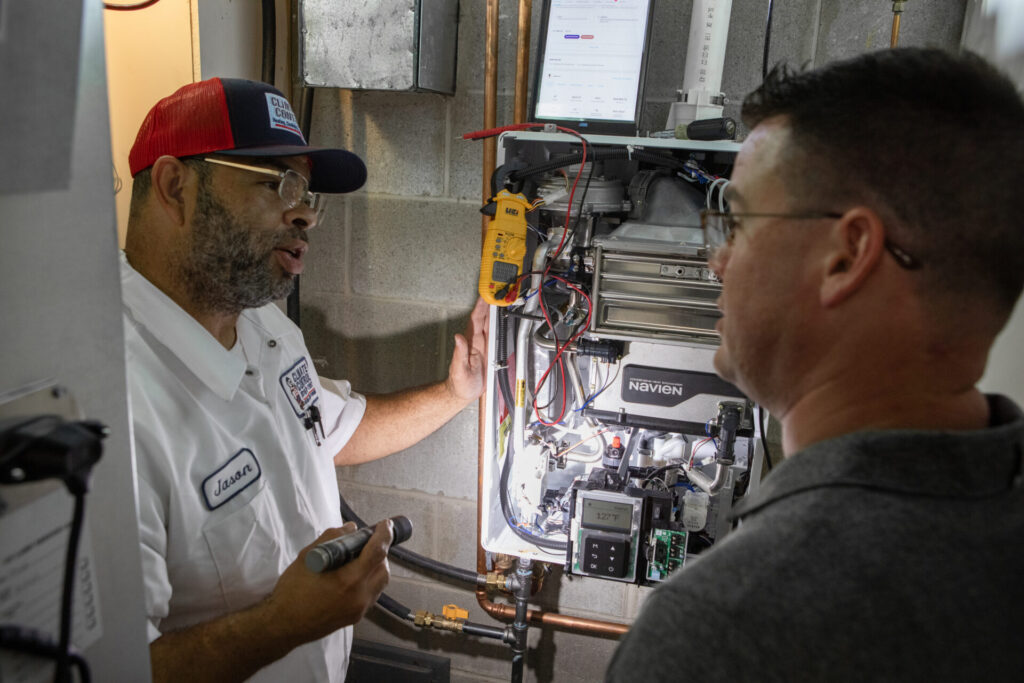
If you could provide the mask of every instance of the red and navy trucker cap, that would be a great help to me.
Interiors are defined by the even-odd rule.
[[[361,187],[366,179],[366,167],[359,157],[347,150],[310,147],[305,141],[289,102],[281,92],[268,84],[241,79],[213,78],[184,86],[160,101],[150,110],[142,124],[129,155],[130,170],[133,177],[140,171],[150,167],[160,156],[186,157],[214,152],[225,155],[268,157],[305,155],[312,161],[310,191],[329,193],[351,192]]]

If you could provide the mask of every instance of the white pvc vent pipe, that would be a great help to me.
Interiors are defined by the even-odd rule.
[[[732,4],[732,0],[694,0],[692,8],[687,53],[684,72],[683,88],[680,92],[683,101],[673,103],[666,126],[667,130],[674,130],[677,125],[684,125],[695,120],[720,117],[723,108],[721,102],[721,84]]]

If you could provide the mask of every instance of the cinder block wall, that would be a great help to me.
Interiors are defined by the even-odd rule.
[[[461,0],[456,95],[317,90],[311,142],[344,146],[366,159],[370,178],[361,192],[330,200],[325,224],[311,233],[310,265],[302,279],[302,328],[318,369],[324,376],[348,378],[357,390],[378,394],[445,378],[453,346],[452,335],[461,330],[475,297],[480,245],[481,145],[457,139],[464,132],[483,128],[484,0]],[[469,569],[475,566],[477,407],[473,405],[420,445],[375,463],[338,469],[339,484],[346,499],[367,521],[405,513],[416,528],[409,548]],[[892,4],[875,0],[796,0],[775,4],[770,59],[814,65],[889,46]],[[511,651],[505,646],[436,632],[422,633],[375,609],[355,630],[358,637],[451,657],[454,681],[508,681]],[[656,0],[653,48],[647,85],[645,129],[660,130],[682,79],[691,7],[690,0]],[[527,681],[600,681],[615,640],[531,627]],[[536,601],[538,607],[576,615],[625,622],[632,618],[649,591],[594,579],[566,579],[556,568]],[[766,3],[734,0],[723,82],[729,101],[725,114],[737,117],[742,97],[761,81]],[[908,2],[902,20],[900,45],[926,45],[957,49],[967,0]],[[473,622],[494,623],[477,605],[472,593],[460,586],[435,581],[393,563],[388,593],[409,607],[437,612],[448,602],[468,608]],[[498,124],[511,123],[517,1],[501,0]],[[534,46],[540,23],[541,0],[534,0]]]

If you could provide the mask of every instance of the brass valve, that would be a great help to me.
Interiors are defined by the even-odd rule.
[[[418,626],[456,632],[461,632],[462,628],[463,622],[443,616],[436,615],[427,611],[417,611],[414,616],[414,623]]]
[[[508,575],[498,572],[488,572],[487,575],[486,587],[489,589],[493,589],[504,592],[510,593],[511,589]]]
[[[468,611],[460,608],[454,604],[447,604],[442,607],[442,615],[437,615],[427,611],[417,611],[414,616],[414,623],[418,626],[456,632],[463,632],[463,622],[468,618]]]

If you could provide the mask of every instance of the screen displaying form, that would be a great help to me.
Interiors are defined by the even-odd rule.
[[[644,68],[651,0],[548,0],[542,39],[542,54],[538,60],[534,120],[542,122],[554,120],[608,122],[635,126]]]

